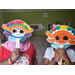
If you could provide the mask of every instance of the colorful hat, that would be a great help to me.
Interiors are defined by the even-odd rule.
[[[46,32],[47,37],[48,35],[47,41],[50,43],[54,43],[55,41],[60,44],[63,44],[69,41],[70,44],[75,44],[75,30],[72,28],[68,26],[63,25],[59,25],[61,26],[58,26],[54,28],[49,31]]]
[[[11,31],[16,28],[20,28],[24,30],[26,34],[32,33],[33,31],[33,29],[25,22],[21,20],[14,20],[6,24],[3,24],[2,26],[5,31],[5,34],[8,36],[12,35]]]

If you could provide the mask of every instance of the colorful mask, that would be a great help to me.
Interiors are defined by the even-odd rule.
[[[75,39],[74,41],[75,37],[75,30],[72,28],[68,26],[62,25],[60,26],[58,26],[54,28],[49,31],[46,32],[47,37],[48,36],[47,40],[49,43],[53,43],[59,45],[59,46],[70,45],[70,44],[73,45],[75,44]]]
[[[2,24],[4,25],[2,26],[5,31],[4,33],[7,37],[8,35],[10,39],[14,42],[16,41],[17,45],[20,46],[18,44],[23,41],[27,39],[26,38],[30,37],[32,34],[31,34],[33,31],[33,29],[25,22],[21,20],[16,20],[12,21],[6,24]]]
[[[28,37],[31,35],[28,33],[32,33],[33,31],[33,29],[26,23],[21,20],[15,20],[13,21],[12,21],[6,24],[2,24],[4,25],[2,26],[5,31],[4,34],[7,36],[12,36],[16,38],[18,38],[19,36],[19,38],[27,36],[25,37]],[[28,35],[29,35],[29,36],[28,36]]]

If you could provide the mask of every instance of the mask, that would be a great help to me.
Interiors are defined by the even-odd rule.
[[[9,37],[12,41],[16,43],[16,38],[12,37],[14,36],[9,36]],[[26,40],[26,37],[22,37],[24,38],[20,38],[20,42],[24,42],[22,41]]]
[[[57,45],[53,43],[52,42],[51,46],[56,49],[60,48],[59,47],[59,45]],[[63,49],[66,49],[72,45],[64,45]]]

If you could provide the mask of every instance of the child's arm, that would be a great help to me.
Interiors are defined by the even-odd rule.
[[[9,65],[8,59],[7,59],[3,61],[0,61],[0,65]]]
[[[16,49],[12,52],[11,57],[11,59],[14,61],[16,61],[19,56],[20,56],[20,51],[19,53],[20,49]],[[8,61],[8,59],[7,59],[3,61],[0,61],[0,65],[10,65]]]
[[[36,57],[34,59],[33,57],[32,63],[33,61],[33,65],[38,65]]]
[[[45,58],[43,62],[43,65],[55,65],[54,61],[50,61],[49,63],[49,59]]]
[[[71,63],[74,65],[75,65],[75,62]]]
[[[37,53],[33,44],[30,45],[32,45],[33,57],[32,61],[33,65],[38,65],[36,57],[37,55]]]
[[[54,61],[53,60],[49,61],[49,59],[46,58],[44,59],[43,65],[55,65],[56,63],[55,62],[58,62],[62,58],[58,55],[57,50],[54,51],[55,52]],[[54,62],[54,61],[56,61]]]

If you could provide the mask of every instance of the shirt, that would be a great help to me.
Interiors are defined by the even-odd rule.
[[[45,52],[44,58],[50,59],[48,60],[51,61],[52,59],[53,57],[54,59],[55,53],[53,49],[53,47],[48,47]],[[72,49],[66,49],[66,52],[71,62],[75,62],[75,51]]]
[[[21,52],[21,56],[17,59],[16,63],[12,64],[15,65],[33,65],[32,60],[34,58],[38,55],[37,54],[35,50],[34,46],[31,42],[31,44],[30,48],[26,51],[25,52]],[[8,59],[9,56],[11,56],[12,52],[4,47],[2,46],[0,49],[0,61],[2,61]]]

